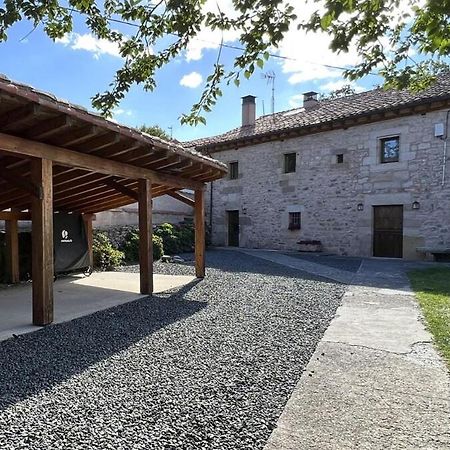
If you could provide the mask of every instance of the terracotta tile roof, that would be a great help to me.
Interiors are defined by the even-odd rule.
[[[57,97],[51,93],[35,88],[30,85],[9,79],[6,75],[0,73],[0,94],[4,92],[14,96],[20,96],[28,101],[45,106],[87,122],[130,138],[136,139],[141,141],[145,144],[150,144],[162,149],[166,149],[178,154],[189,156],[205,162],[205,164],[211,164],[221,169],[226,169],[223,164],[198,151],[193,147],[188,148],[183,146],[181,142],[174,140],[169,141],[158,137],[150,135],[137,129],[121,124],[114,120],[105,118],[98,113],[89,110],[81,106]]]
[[[416,93],[405,90],[400,91],[377,89],[336,99],[321,100],[314,109],[306,110],[302,107],[257,118],[255,125],[239,127],[219,135],[183,143],[184,147],[191,147],[201,150],[213,150],[215,146],[236,143],[243,141],[250,141],[254,138],[264,138],[289,131],[302,130],[306,133],[307,129],[319,125],[380,113],[395,111],[402,108],[425,104],[437,101],[450,99],[450,73],[440,77],[434,85],[424,91]]]

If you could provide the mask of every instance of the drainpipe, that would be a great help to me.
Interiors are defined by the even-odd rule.
[[[444,144],[443,152],[442,171],[442,186],[446,185],[445,184],[446,172],[447,148],[448,130],[448,126],[450,110],[448,110],[446,116],[445,129],[445,133],[443,138]]]

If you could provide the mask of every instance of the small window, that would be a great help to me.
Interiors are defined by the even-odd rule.
[[[290,212],[289,215],[289,227],[288,225],[289,230],[297,230],[301,229],[301,213],[299,212]]]
[[[234,162],[229,163],[229,179],[238,179],[239,172],[238,169],[238,162],[236,161]]]
[[[296,153],[289,153],[284,155],[284,172],[287,173],[292,173],[296,171]]]
[[[344,161],[344,155],[342,154],[337,154],[336,157],[336,163],[338,164],[342,164]]]
[[[381,163],[398,162],[399,160],[399,138],[397,135],[396,137],[384,138],[380,140],[381,148]]]

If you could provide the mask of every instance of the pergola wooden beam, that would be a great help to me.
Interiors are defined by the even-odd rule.
[[[5,211],[0,211],[0,220],[10,221],[11,220],[31,220],[31,214],[28,212]]]
[[[14,171],[6,168],[0,163],[0,177],[12,185],[20,189],[37,198],[42,198],[42,187],[30,181]]]
[[[89,153],[95,152],[110,146],[117,145],[120,141],[120,136],[116,134],[112,134],[106,133],[94,138],[89,141]]]
[[[73,126],[74,122],[66,115],[61,115],[37,124],[28,129],[26,134],[28,138],[37,139],[37,140],[47,138],[52,135],[60,133],[66,129]]]
[[[166,193],[168,194],[167,195],[188,205],[189,206],[194,207],[195,205],[195,201],[188,197],[178,192],[174,191],[170,191]]]
[[[152,233],[152,187],[149,180],[140,179],[139,182],[139,200],[138,204],[139,212],[139,251],[140,273],[140,292],[143,294],[152,294],[153,290],[153,256]]]
[[[17,137],[2,133],[0,133],[0,150],[14,154],[25,155],[30,157],[47,159],[61,165],[75,167],[99,173],[119,176],[123,178],[138,179],[145,179],[154,183],[182,188],[201,189],[203,183],[180,177],[157,173],[155,171],[91,155],[78,152],[55,146],[37,142]]]
[[[25,105],[3,114],[0,117],[0,125],[3,130],[9,129],[22,123],[27,121],[37,113],[39,106],[33,104]]]
[[[52,161],[47,159],[33,159],[32,166],[31,176],[34,183],[42,185],[43,191],[43,195],[41,199],[32,196],[32,281],[33,324],[41,326],[49,324],[53,321],[53,282],[54,272],[53,249],[53,213],[52,182]]]
[[[76,145],[79,144],[84,143],[90,139],[98,133],[98,129],[92,125],[87,125],[66,133],[60,137],[55,137],[55,143],[59,146],[63,147]]]
[[[113,179],[107,179],[102,182],[107,186],[112,188],[120,193],[121,193],[137,201],[139,201],[139,193],[118,182],[117,182],[115,178],[111,178]]]

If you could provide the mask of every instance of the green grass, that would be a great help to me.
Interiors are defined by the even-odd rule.
[[[414,291],[418,299],[426,320],[429,330],[434,337],[435,343],[450,369],[450,268],[443,268],[445,267],[422,270],[415,270],[408,273]]]

